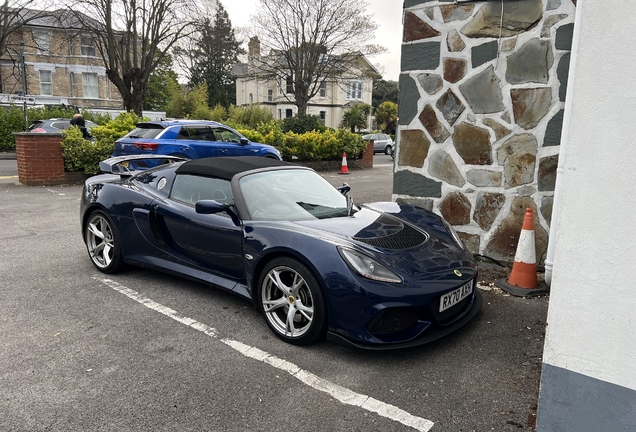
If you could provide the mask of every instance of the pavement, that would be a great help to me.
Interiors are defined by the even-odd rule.
[[[81,186],[34,187],[18,185],[16,160],[0,158],[0,374],[0,431],[118,430],[157,431],[177,430],[280,431],[301,428],[307,431],[341,430],[388,431],[533,431],[535,423],[548,301],[548,297],[515,298],[484,282],[479,286],[485,302],[479,314],[460,331],[426,346],[398,351],[368,352],[323,341],[309,347],[296,347],[282,342],[273,336],[260,315],[246,301],[209,286],[149,270],[133,268],[117,275],[104,275],[95,270],[87,256],[78,221]],[[392,199],[392,159],[378,154],[372,170],[350,171],[350,175],[320,173],[334,185],[347,182],[357,203]]]

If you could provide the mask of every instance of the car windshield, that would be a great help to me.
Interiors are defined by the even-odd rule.
[[[362,135],[362,140],[369,140],[373,139],[373,134]]]
[[[296,169],[288,169],[263,172],[249,175],[240,179],[239,186],[251,218],[255,220],[304,220],[321,219],[348,216],[350,209],[349,200],[319,175],[312,171]]]
[[[132,131],[125,136],[125,138],[142,138],[151,139],[156,137],[165,129],[159,125],[153,125],[145,124],[143,125],[139,125]]]

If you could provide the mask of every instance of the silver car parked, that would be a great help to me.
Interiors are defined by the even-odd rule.
[[[391,148],[394,144],[393,140],[389,135],[380,133],[375,134],[368,134],[363,136],[362,139],[365,141],[374,141],[374,154],[382,152],[389,156]]]

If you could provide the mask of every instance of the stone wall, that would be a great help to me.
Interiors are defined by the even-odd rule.
[[[454,225],[462,238],[473,252],[506,261],[513,261],[526,207],[534,209],[538,263],[545,259],[561,133],[575,13],[575,0],[514,0],[455,3],[451,0],[405,0],[400,86],[398,139],[393,197],[395,201],[411,203],[434,210]]]

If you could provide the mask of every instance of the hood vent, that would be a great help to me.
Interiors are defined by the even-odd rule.
[[[352,237],[356,240],[378,248],[385,249],[400,250],[412,248],[424,243],[428,240],[428,236],[424,233],[406,224],[402,224],[402,229],[394,233],[385,236],[365,237]]]

